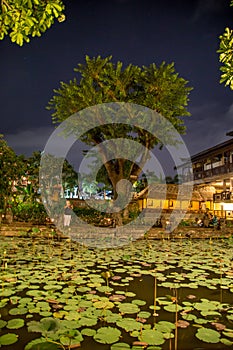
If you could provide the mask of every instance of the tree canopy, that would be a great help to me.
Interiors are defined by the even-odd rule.
[[[117,102],[125,102],[144,106],[163,115],[175,128],[181,134],[185,133],[183,117],[191,115],[187,109],[188,97],[192,88],[188,86],[188,82],[177,74],[174,67],[174,63],[168,64],[164,62],[158,67],[154,62],[148,66],[141,67],[130,64],[124,67],[122,62],[113,63],[111,56],[104,58],[99,56],[92,58],[86,56],[86,60],[84,64],[80,64],[73,70],[77,73],[77,77],[67,83],[61,81],[59,89],[54,90],[55,94],[50,101],[47,108],[53,111],[52,117],[54,122],[59,124],[75,113],[80,111],[88,107],[106,103]],[[159,142],[157,138],[143,129],[135,126],[114,124],[100,126],[90,130],[81,136],[81,141],[91,146],[101,145],[105,139],[107,140],[120,138],[125,139],[129,139],[144,145],[146,151],[154,148]],[[106,158],[102,148],[101,156],[114,191],[115,193],[117,182],[123,178],[130,179],[131,175],[138,176],[141,171],[140,167],[126,159],[113,159],[106,162]],[[88,126],[88,120],[85,121]]]
[[[0,3],[0,40],[4,39],[5,36],[9,35],[12,42],[22,46],[25,42],[29,42],[31,37],[40,36],[53,24],[56,18],[59,22],[65,21],[64,8],[64,3],[60,0],[2,0]]]
[[[225,86],[229,86],[233,91],[233,30],[227,27],[224,32],[220,37],[220,43],[218,52],[219,54],[219,59],[222,64],[221,68],[220,66],[221,76],[220,83],[225,83]],[[230,6],[233,6],[233,0],[231,0]]]

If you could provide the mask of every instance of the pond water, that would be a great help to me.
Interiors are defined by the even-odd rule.
[[[138,241],[117,249],[89,249],[69,240],[59,242],[52,239],[34,238],[12,238],[2,237],[0,245],[1,262],[0,343],[2,350],[51,350],[80,348],[84,350],[137,350],[141,349],[152,350],[168,350],[233,349],[233,270],[232,239],[222,240],[188,240]]]

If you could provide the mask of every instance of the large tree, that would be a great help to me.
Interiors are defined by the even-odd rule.
[[[52,113],[53,122],[57,124],[61,123],[73,114],[91,106],[113,102],[125,102],[145,106],[163,115],[175,128],[181,134],[185,133],[185,129],[183,117],[191,115],[187,110],[188,98],[191,88],[186,80],[179,76],[174,67],[174,63],[168,64],[164,62],[158,67],[154,62],[148,66],[139,67],[131,64],[124,67],[122,62],[113,63],[111,56],[104,58],[99,56],[95,58],[91,58],[87,56],[84,64],[80,64],[73,70],[77,73],[77,77],[67,83],[61,82],[60,87],[54,90],[55,94],[49,102],[47,109],[55,111]],[[117,138],[128,139],[135,141],[144,145],[146,152],[154,148],[160,141],[153,135],[147,131],[139,127],[119,124],[114,125],[110,123],[109,125],[102,125],[86,132],[81,138],[82,141],[90,146],[101,146],[104,141]],[[102,147],[100,154],[108,176],[112,184],[114,193],[116,199],[116,186],[119,180],[126,179],[130,180],[138,178],[142,168],[130,160],[118,158],[106,161],[104,147]],[[88,120],[84,121],[88,125]]]
[[[64,6],[63,2],[60,0],[1,0],[0,5],[0,40],[4,39],[5,36],[9,35],[12,42],[22,46],[24,42],[29,42],[31,37],[39,36],[49,28],[50,28],[56,18],[60,22],[65,21],[65,15],[63,14]]]
[[[23,156],[17,156],[11,147],[9,147],[7,143],[4,139],[3,135],[0,135],[0,209],[5,213],[8,207],[12,201],[13,196],[17,193],[16,185],[22,182],[21,181],[22,176],[25,174],[25,164]]]
[[[225,83],[225,86],[229,86],[233,91],[233,30],[228,27],[227,27],[224,32],[220,37],[220,43],[218,52],[219,54],[219,59],[222,64],[221,68],[220,66],[221,76],[220,83]],[[233,6],[233,0],[232,0],[229,6]]]

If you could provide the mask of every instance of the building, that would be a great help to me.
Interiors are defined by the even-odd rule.
[[[212,212],[219,217],[229,219],[233,219],[233,138],[223,142],[196,154],[191,157],[193,173],[192,175],[195,187],[197,186],[200,192],[204,192],[209,193],[206,197],[204,205]],[[184,181],[190,181],[192,176],[186,172],[185,165],[182,167],[183,171],[183,177]],[[233,132],[229,132],[226,136],[233,136]]]

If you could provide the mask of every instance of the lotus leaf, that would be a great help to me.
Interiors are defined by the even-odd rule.
[[[115,323],[122,318],[122,316],[118,314],[113,313],[110,315],[105,316],[105,321],[109,323]]]
[[[182,310],[182,306],[181,306],[177,304],[168,304],[170,305],[165,305],[164,308],[166,311],[171,312],[177,312],[181,310]]]
[[[5,326],[9,329],[16,329],[20,328],[24,326],[24,320],[19,318],[15,318],[17,319],[12,319],[7,322],[7,326]]]
[[[154,311],[155,310],[159,310],[162,308],[160,306],[156,305],[151,305],[150,304],[149,309]],[[171,303],[170,301],[169,306]]]
[[[15,294],[15,291],[11,289],[4,289],[6,290],[1,290],[1,297],[7,297],[12,295]]]
[[[117,326],[118,326],[126,330],[126,332],[131,332],[135,330],[140,330],[141,326],[141,324],[134,319],[130,318],[123,318],[116,322]]]
[[[75,334],[71,336],[69,335],[64,335],[60,337],[60,341],[62,345],[69,346],[73,348],[75,347],[79,347],[80,346],[80,342],[84,341],[83,340],[82,334],[78,331],[75,331]]]
[[[146,319],[150,317],[151,315],[151,313],[147,311],[140,311],[137,315],[137,317],[141,318],[145,318]]]
[[[26,297],[22,298],[19,300],[19,303],[24,305],[28,304],[32,302],[32,298]]]
[[[7,304],[8,299],[4,299],[0,301],[0,308],[4,308]]]
[[[124,268],[117,268],[113,271],[116,273],[122,273],[126,272],[126,269]]]
[[[205,317],[208,316],[221,316],[221,312],[220,314],[219,312],[212,310],[208,311],[201,311],[200,314]]]
[[[103,327],[99,328],[93,338],[94,338],[95,341],[105,344],[112,344],[118,341],[120,337],[121,333],[118,329],[111,327]]]
[[[123,303],[118,305],[120,313],[121,312],[127,314],[131,314],[138,313],[140,310],[138,306],[134,304],[130,303]]]
[[[85,317],[81,317],[78,321],[78,326],[80,327],[85,326],[89,327],[94,326],[97,324],[98,320],[99,319],[95,316],[89,317],[83,316]]]
[[[95,308],[96,307],[98,309],[110,309],[114,307],[115,306],[114,303],[113,303],[109,301],[98,301],[93,304]]]
[[[221,338],[220,341],[221,343],[227,346],[229,346],[233,345],[233,342],[228,339],[224,338]]]
[[[78,306],[74,304],[69,304],[71,305],[66,305],[62,308],[64,308],[64,310],[69,311],[73,311],[77,309],[78,307]]]
[[[192,320],[196,321],[197,317],[197,316],[190,313],[182,313],[182,318],[188,321],[194,321]]]
[[[132,297],[136,296],[136,294],[132,292],[126,292],[125,295],[127,297]]]
[[[27,295],[32,296],[38,298],[43,297],[45,295],[43,291],[37,290],[30,290],[26,292]]]
[[[196,324],[206,324],[210,321],[207,319],[197,318],[194,320]]]
[[[0,319],[0,329],[5,327],[7,323],[8,322]]]
[[[58,349],[57,345],[50,342],[47,342],[45,338],[38,338],[31,341],[25,346],[24,350],[58,350]]]
[[[199,328],[195,335],[200,340],[209,343],[218,343],[220,340],[220,333],[214,330],[206,328]]]
[[[166,321],[159,321],[155,326],[156,330],[157,330],[163,333],[169,333],[176,328],[174,324],[170,322]]]
[[[82,286],[83,287],[79,287],[78,286],[77,291],[81,293],[85,293],[91,290],[91,288],[90,287]]]
[[[101,286],[96,288],[98,291],[103,293],[108,292],[112,292],[113,290],[114,289],[108,286]]]
[[[203,300],[202,302],[198,302],[193,304],[194,308],[200,311],[204,311],[217,310],[218,308],[218,304],[216,305],[217,304],[208,300],[207,301]]]
[[[92,306],[92,302],[88,300],[81,300],[78,305],[79,308],[84,308],[91,307]]]
[[[9,333],[5,334],[1,336],[0,337],[0,346],[3,345],[10,345],[16,343],[18,340],[18,335],[17,335],[13,333]]]
[[[48,311],[40,311],[39,314],[40,315],[44,317],[47,317],[52,316],[52,312]]]
[[[62,289],[62,286],[57,284],[48,284],[43,287],[45,290],[55,290]]]
[[[27,313],[28,311],[28,309],[23,307],[22,307],[18,306],[20,307],[10,309],[9,312],[10,315],[22,315]]]
[[[129,345],[126,343],[125,343],[119,342],[121,343],[116,343],[111,346],[110,350],[125,350],[130,349],[130,345]]]
[[[81,318],[80,312],[79,314],[77,311],[71,311],[69,312],[63,311],[55,313],[54,312],[54,317],[59,318],[63,318],[64,316],[66,320],[77,320]]]
[[[48,302],[40,301],[38,303],[37,301],[36,307],[38,307],[42,309],[49,310],[50,308],[50,306]]]
[[[51,317],[47,318],[43,318],[39,321],[32,321],[28,322],[27,327],[28,325],[28,331],[31,332],[38,332],[44,334],[42,333],[51,332],[56,332],[59,328],[59,322],[56,318],[52,318]]]
[[[85,328],[81,330],[81,334],[85,336],[95,337],[93,336],[96,334],[96,330],[88,328]]]
[[[137,305],[140,306],[146,305],[146,301],[137,299],[134,299],[133,301],[132,299],[132,303]]]
[[[222,334],[228,337],[233,338],[233,330],[228,331],[226,328],[225,330]]]
[[[141,332],[141,333],[138,338],[139,338],[140,341],[145,342],[149,345],[162,345],[165,341],[165,340],[163,336],[162,332],[156,331],[158,330],[150,329],[143,329]]]

